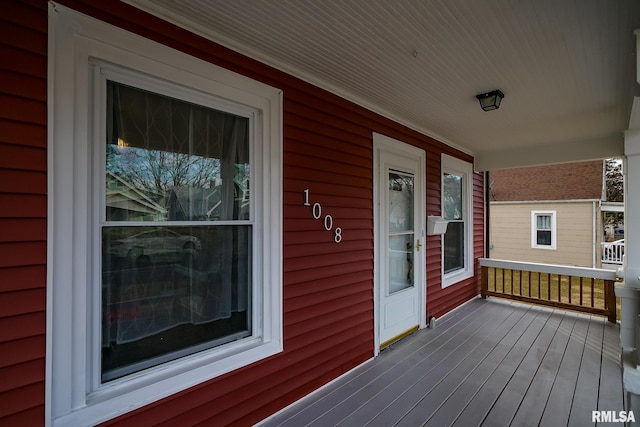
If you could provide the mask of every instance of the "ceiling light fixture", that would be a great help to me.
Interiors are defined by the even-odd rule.
[[[499,109],[501,101],[504,97],[504,94],[499,90],[495,90],[490,92],[477,95],[476,96],[480,103],[481,108],[485,111],[489,111]]]

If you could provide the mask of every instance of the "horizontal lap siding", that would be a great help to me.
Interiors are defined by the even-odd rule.
[[[440,156],[443,151],[471,162],[471,158],[438,142],[302,81],[203,39],[121,3],[105,3],[100,0],[81,1],[65,0],[60,2],[77,10],[228,69],[282,89],[284,93],[284,257],[283,261],[284,289],[284,352],[268,359],[240,369],[110,421],[107,425],[246,425],[257,422],[373,356],[373,163],[372,132],[378,132],[425,149],[427,153],[427,215],[437,215],[440,211]],[[475,282],[440,290],[440,237],[432,236],[427,239],[428,309],[439,313],[457,306],[477,293]],[[20,216],[39,221],[47,213],[33,214],[40,207],[37,190],[42,159],[35,156],[21,176],[27,183],[23,197],[31,208],[24,212],[12,207]],[[312,218],[312,207],[302,205],[304,189],[309,189],[309,202],[321,204],[323,215],[331,214],[334,227],[342,227],[342,242],[334,243],[335,232],[325,230],[323,221]],[[30,241],[39,234],[30,230],[29,241],[19,243],[30,245],[29,262],[46,258],[43,239]],[[39,283],[21,263],[13,273],[12,277],[25,277],[25,283]],[[28,317],[29,331],[38,326],[44,331],[44,319]],[[34,133],[33,129],[20,128],[14,131],[22,135]],[[25,100],[22,108],[32,108],[37,116],[35,105]],[[45,147],[45,139],[38,139],[39,143],[30,148]],[[38,64],[37,58],[25,56],[31,63]],[[42,224],[33,227],[43,232]],[[39,272],[44,284],[44,269]]]
[[[509,203],[491,203],[491,240],[492,246],[491,257],[499,259],[592,267],[594,251],[594,224],[600,230],[594,222],[594,202],[559,202],[527,203],[509,202]],[[532,211],[555,211],[557,224],[556,231],[556,250],[532,248]]]
[[[3,82],[0,91],[0,379],[0,425],[41,425],[44,419],[45,387],[46,274],[47,200],[46,102],[47,52],[47,2],[16,2],[3,3],[3,12],[0,17],[0,78]]]

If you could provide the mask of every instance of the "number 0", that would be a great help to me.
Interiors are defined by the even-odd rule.
[[[320,219],[320,218],[322,214],[322,209],[320,204],[315,202],[312,208],[312,214],[314,219]]]
[[[324,224],[325,230],[330,231],[333,227],[333,223],[332,216],[330,215],[326,215],[324,219]]]

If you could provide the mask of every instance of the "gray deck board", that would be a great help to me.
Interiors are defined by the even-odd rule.
[[[591,416],[592,410],[597,409],[598,393],[593,393],[599,389],[601,353],[601,348],[603,336],[603,323],[591,320],[589,324],[577,382],[569,419],[568,426],[583,426],[592,425],[591,420]]]
[[[526,329],[530,323],[534,320],[538,313],[533,310],[522,311],[522,316],[509,333],[469,376],[462,382],[458,386],[454,392],[440,403],[439,407],[425,423],[426,426],[431,427],[447,426],[452,424],[461,412],[469,403],[499,366]]]
[[[480,342],[491,335],[495,328],[495,323],[502,321],[511,313],[507,310],[492,313],[493,317],[487,312],[482,313],[476,317],[475,321],[462,331],[453,339],[449,341],[433,354],[426,363],[419,364],[404,373],[393,381],[392,386],[385,389],[343,421],[343,425],[348,426],[357,421],[367,421],[374,425],[386,426],[395,424],[401,416],[409,412],[416,403],[452,371],[458,370],[469,350],[476,349]],[[393,411],[385,410],[393,405]],[[429,369],[425,369],[428,365]]]
[[[447,373],[441,381],[427,393],[420,397],[410,411],[399,420],[397,426],[410,426],[421,425],[429,421],[432,416],[442,405],[444,396],[451,396],[468,377],[479,368],[482,363],[495,351],[502,340],[510,333],[523,317],[523,312],[514,310],[498,326],[494,331],[474,348],[470,348],[463,361]]]
[[[535,341],[541,333],[551,313],[549,310],[541,310],[538,316],[531,322],[518,341],[514,344],[509,352],[472,400],[460,413],[453,425],[463,427],[481,424],[502,394],[503,391],[511,379],[518,371],[521,366],[524,359]]]
[[[623,390],[617,379],[620,375],[621,370],[617,348],[619,341],[619,328],[615,325],[608,323],[604,325],[604,336],[602,352],[602,360],[600,376],[598,407],[603,410],[609,410],[620,411],[624,410],[623,399]]]
[[[372,409],[367,416],[375,413],[375,418],[371,419],[370,425],[374,426],[403,425],[415,425],[418,421],[423,422],[425,413],[412,410],[431,395],[434,388],[447,378],[462,375],[474,366],[474,357],[480,356],[491,350],[495,345],[494,339],[499,336],[504,336],[506,332],[501,327],[512,312],[506,310],[490,317],[479,316],[476,323],[478,328],[472,335],[460,337],[456,342],[456,347],[447,355],[435,365],[432,371],[416,376],[415,371],[410,372],[398,386],[401,391],[392,403],[382,407],[379,400],[374,400],[369,403],[368,407]],[[367,419],[356,412],[353,422]],[[351,421],[347,419],[345,425],[354,425]],[[413,413],[413,416],[405,420],[409,413]],[[393,411],[386,410],[393,405]]]
[[[572,330],[576,318],[567,312],[557,327],[556,332],[522,401],[512,422],[513,425],[526,426],[537,426],[542,418],[551,390],[559,369],[569,341],[569,334],[563,332],[566,330]]]
[[[549,427],[567,425],[575,391],[580,367],[580,362],[583,352],[589,321],[583,317],[578,317],[575,322],[573,328],[570,332],[570,335],[560,367],[553,384],[550,395],[541,420],[540,425]]]
[[[314,397],[314,401],[299,411],[288,414],[281,414],[274,418],[275,425],[292,426],[309,425],[316,420],[326,421],[332,416],[328,413],[339,414],[343,411],[350,415],[351,408],[355,409],[366,402],[371,396],[376,394],[379,388],[385,386],[396,377],[404,373],[422,359],[430,357],[431,353],[449,341],[467,326],[480,310],[482,305],[475,303],[468,304],[455,312],[434,331],[441,330],[441,334],[413,334],[410,339],[406,339],[392,346],[384,351],[375,359],[352,372],[348,379],[342,378],[339,382],[332,385],[331,390],[323,390]],[[417,353],[420,349],[424,353]]]
[[[619,328],[604,318],[491,298],[487,300],[474,300],[439,321],[437,328],[419,331],[386,349],[378,356],[317,392],[264,421],[261,426],[480,426],[526,426],[591,425],[591,410],[623,410],[622,386],[619,359]]]

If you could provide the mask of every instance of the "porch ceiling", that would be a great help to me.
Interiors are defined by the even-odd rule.
[[[640,96],[636,75],[635,39],[633,31],[640,27],[640,3],[636,0],[393,0],[299,0],[293,1],[259,0],[128,0],[128,2],[232,48],[320,86],[368,108],[475,155],[478,170],[609,157],[623,154],[623,131],[628,129],[634,96]],[[499,111],[482,112],[474,95],[499,88],[506,96]]]

